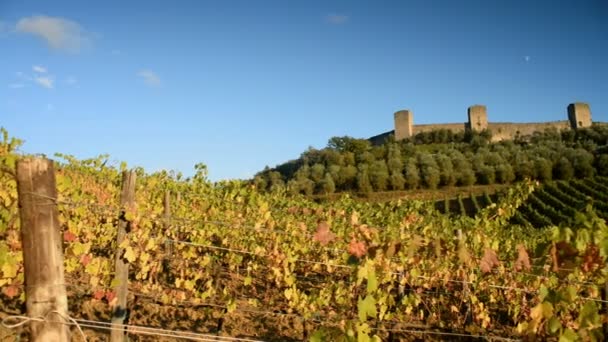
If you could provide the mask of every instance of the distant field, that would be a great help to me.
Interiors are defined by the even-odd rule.
[[[512,185],[504,184],[494,184],[490,185],[457,186],[449,187],[445,187],[438,189],[422,189],[398,191],[390,191],[366,193],[350,192],[348,194],[356,198],[367,201],[378,202],[401,199],[427,201],[442,201],[446,198],[453,199],[460,195],[467,198],[470,194],[482,196],[485,193],[493,194],[501,190],[509,188]],[[316,201],[335,200],[341,197],[345,193],[336,193],[328,195],[315,195],[311,197]]]
[[[592,178],[547,182],[530,194],[527,199],[518,209],[512,220],[513,223],[537,228],[563,224],[572,224],[577,214],[585,209],[590,204],[600,218],[608,219],[608,178],[596,176]],[[436,210],[452,216],[464,215],[473,217],[482,209],[497,201],[503,196],[501,191],[507,187],[495,188],[479,187],[478,192],[471,191],[467,194],[459,193],[445,193],[445,200],[436,200],[435,205]],[[478,195],[480,190],[482,194]]]

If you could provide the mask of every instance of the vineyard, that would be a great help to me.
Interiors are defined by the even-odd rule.
[[[588,205],[592,206],[596,214],[604,220],[608,219],[608,178],[600,176],[591,178],[579,179],[568,181],[561,181],[547,182],[535,189],[518,209],[512,219],[512,223],[530,227],[540,228],[554,226],[574,224],[577,214],[585,209]],[[500,200],[504,195],[502,191],[491,195],[485,193],[479,197],[471,194],[466,198],[460,195],[453,199],[449,199],[435,204],[436,209],[449,215],[467,215],[472,217],[480,213],[482,209]]]
[[[106,341],[118,288],[122,285],[115,276],[114,261],[117,256],[129,265],[126,330],[131,341],[183,340],[220,341],[378,341],[465,340],[516,341],[524,340],[605,341],[608,316],[606,294],[608,243],[606,179],[599,178],[538,185],[524,181],[498,197],[483,199],[474,217],[445,215],[428,202],[394,200],[382,203],[361,202],[348,196],[322,204],[281,191],[261,194],[253,185],[241,181],[208,182],[205,165],[199,164],[191,179],[169,172],[148,173],[136,168],[135,206],[121,207],[120,196],[126,165],[107,165],[104,157],[84,160],[57,154],[55,168],[58,198],[40,198],[40,203],[58,208],[70,315],[81,328],[88,341]],[[18,160],[26,157],[15,152],[21,142],[5,133],[0,146],[0,277],[3,325],[0,340],[27,340],[27,325],[11,328],[11,316],[24,314],[25,289],[23,257],[15,170]],[[117,226],[120,218],[129,222],[125,241],[117,244]],[[82,340],[73,326],[73,341]]]

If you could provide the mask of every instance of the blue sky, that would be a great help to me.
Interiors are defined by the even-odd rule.
[[[589,102],[595,121],[608,121],[608,5],[605,0],[573,1],[204,1],[57,1],[1,0],[0,5],[0,125],[26,141],[23,151],[49,154],[60,152],[83,158],[109,153],[112,157],[149,170],[174,169],[191,175],[196,162],[208,164],[211,180],[249,177],[264,167],[298,157],[309,145],[321,149],[332,136],[368,137],[392,129],[392,113],[401,109],[413,109],[415,123],[464,122],[468,105],[486,104],[490,121],[530,121],[565,120],[567,104],[576,101]]]

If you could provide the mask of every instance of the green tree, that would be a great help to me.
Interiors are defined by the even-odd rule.
[[[352,152],[344,152],[343,155],[343,159],[344,165],[356,165],[356,161],[355,154]]]
[[[390,172],[400,173],[403,172],[403,160],[401,154],[401,150],[398,144],[394,143],[388,146],[387,161],[387,165]]]
[[[405,179],[403,175],[403,173],[399,172],[398,173],[394,172],[389,174],[389,184],[391,189],[394,190],[403,190],[405,185]]]
[[[537,178],[538,165],[535,165],[535,163],[529,159],[529,155],[522,151],[519,151],[515,156],[515,161],[514,166],[515,168],[516,178],[520,180],[529,179],[533,179]]]
[[[336,188],[337,188],[341,181],[341,177],[342,167],[338,165],[333,164],[326,167],[326,171],[330,174],[331,177],[334,182]]]
[[[383,191],[387,190],[388,184],[389,174],[387,166],[384,160],[378,160],[373,162],[371,165],[369,173],[370,180],[375,191]]]
[[[597,159],[597,166],[598,174],[602,176],[608,176],[608,154],[601,154]]]
[[[347,136],[342,137],[333,137],[329,139],[328,143],[328,147],[337,150],[341,152],[351,152],[355,154],[361,154],[371,149],[371,144],[368,140],[364,139],[357,139]]]
[[[415,159],[411,158],[406,162],[405,171],[405,178],[407,186],[410,189],[417,189],[420,185],[420,173],[417,165]]]
[[[586,150],[582,148],[576,148],[568,151],[568,158],[571,162],[574,170],[575,176],[579,178],[584,178],[593,176],[594,172],[593,164],[594,158],[592,154]]]
[[[487,165],[483,165],[478,168],[476,176],[477,179],[480,184],[485,184],[487,185],[494,184],[496,180],[496,174],[495,169],[491,166]]]
[[[357,155],[355,155],[356,159],[357,159],[358,163],[362,163],[371,164],[375,161],[375,159],[374,155],[370,152],[364,152],[364,153]]]
[[[571,179],[574,175],[574,169],[572,166],[571,162],[565,157],[561,157],[554,166],[553,173],[555,179],[563,180],[567,180]]]
[[[340,175],[338,178],[338,182],[340,189],[347,190],[354,190],[356,187],[356,182],[358,170],[354,165],[347,165],[341,169]]]
[[[267,187],[267,182],[264,176],[260,174],[257,174],[254,178],[254,180],[253,181],[255,186],[258,191],[265,191]]]
[[[320,182],[324,176],[325,172],[325,167],[323,164],[317,163],[312,166],[310,172],[310,179],[316,183]]]
[[[301,179],[297,179],[297,188],[299,189],[299,193],[303,193],[308,196],[309,196],[313,195],[315,186],[315,182],[307,178],[299,178]]]
[[[320,183],[319,184],[319,189],[320,193],[325,194],[325,195],[334,193],[335,189],[335,185],[332,177],[330,173],[326,173],[324,177]]]
[[[553,164],[551,161],[541,157],[535,159],[534,164],[536,171],[537,179],[541,181],[550,181],[552,178],[552,170]]]
[[[444,154],[437,154],[435,157],[438,168],[440,171],[440,176],[441,184],[447,186],[452,186],[456,184],[456,174],[455,174],[451,158]]]
[[[440,172],[433,156],[429,154],[421,154],[419,156],[420,174],[424,184],[431,189],[436,189],[440,182]]]
[[[451,151],[451,156],[453,167],[455,173],[457,184],[463,186],[468,186],[473,184],[477,181],[471,163],[465,156],[465,155],[458,151]]]
[[[513,169],[510,164],[506,163],[498,164],[495,168],[495,173],[497,182],[501,184],[508,184],[514,181],[515,179],[515,174]]]
[[[280,173],[276,171],[272,171],[268,173],[268,176],[269,190],[274,192],[284,188],[285,184]]]
[[[369,176],[369,165],[367,164],[360,164],[358,169],[357,180],[357,187],[358,191],[365,193],[369,193],[373,191],[373,189]]]

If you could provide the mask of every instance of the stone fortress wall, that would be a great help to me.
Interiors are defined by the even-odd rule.
[[[370,138],[368,139],[374,144],[382,144],[389,136],[393,135],[397,141],[411,137],[422,132],[427,132],[440,129],[447,129],[456,133],[468,130],[479,132],[487,129],[492,132],[492,140],[496,141],[512,139],[518,135],[523,136],[532,134],[538,131],[542,132],[549,128],[554,128],[558,130],[573,129],[588,127],[592,124],[590,107],[587,103],[571,103],[567,108],[568,120],[547,122],[531,123],[511,123],[489,122],[486,107],[482,105],[474,105],[468,108],[468,121],[464,123],[456,123],[434,124],[414,125],[413,112],[409,110],[402,110],[395,113],[394,118],[395,129]]]

